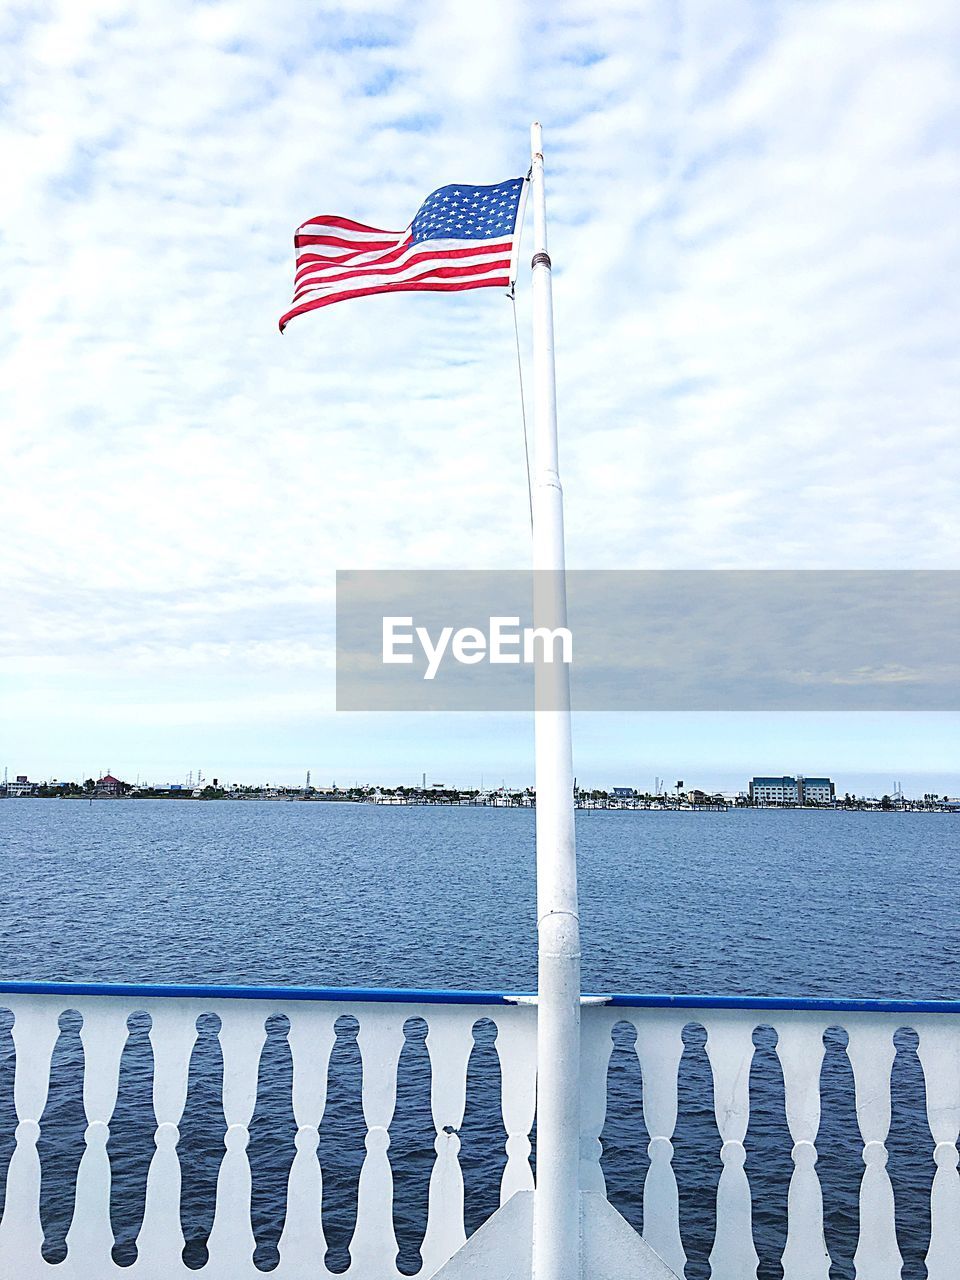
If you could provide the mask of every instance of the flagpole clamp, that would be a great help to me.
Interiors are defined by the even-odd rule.
[[[552,264],[550,256],[547,252],[539,251],[533,255],[531,263],[531,269],[535,269],[539,265],[543,265],[552,270]]]

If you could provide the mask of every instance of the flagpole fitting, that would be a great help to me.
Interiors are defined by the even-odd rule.
[[[547,252],[540,251],[534,254],[531,263],[531,269],[535,269],[538,265],[543,265],[552,270],[552,264],[550,256]]]
[[[534,162],[538,161],[543,162],[542,139],[542,129],[539,121],[534,121],[531,126],[531,157]]]
[[[535,161],[538,160],[543,164],[543,129],[541,129],[539,120],[535,120],[530,126],[530,159]]]

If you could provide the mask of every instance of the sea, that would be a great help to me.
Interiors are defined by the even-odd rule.
[[[531,991],[536,985],[534,815],[530,810],[283,802],[13,799],[0,802],[0,978],[67,981],[289,984]],[[577,814],[584,991],[960,999],[956,906],[960,896],[960,817],[950,814],[731,809],[726,812],[588,811]],[[720,1161],[704,1030],[693,1023],[685,1029],[675,1158],[688,1280],[708,1277]],[[897,1032],[889,1161],[905,1280],[924,1277],[934,1163],[914,1031]],[[774,1031],[756,1030],[747,1148],[761,1280],[777,1280],[786,1236],[786,1196],[792,1165]],[[837,1280],[852,1278],[863,1162],[844,1032],[826,1032],[818,1170],[824,1190],[826,1235]],[[338,1023],[320,1144],[328,1267],[345,1271],[364,1149],[356,1020],[346,1014]],[[257,1266],[267,1272],[277,1264],[287,1172],[294,1154],[290,1059],[282,1017],[269,1024],[250,1143]],[[45,1258],[64,1259],[84,1130],[78,1014],[64,1013],[39,1140]],[[391,1146],[400,1270],[417,1272],[434,1151],[424,1025],[415,1020],[407,1027]],[[123,1266],[134,1262],[154,1126],[148,1022],[133,1015],[110,1140],[115,1260]],[[219,1096],[217,1021],[201,1018],[179,1148],[183,1168],[182,1217],[188,1266],[203,1268],[225,1128]],[[640,1229],[647,1140],[633,1033],[624,1024],[615,1035],[602,1163],[612,1202]],[[497,1104],[499,1077],[490,1024],[475,1027],[462,1145],[468,1231],[475,1230],[496,1206],[504,1137]],[[0,1011],[0,1200],[14,1143],[12,1017]]]

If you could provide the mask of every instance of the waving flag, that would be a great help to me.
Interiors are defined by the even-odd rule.
[[[291,307],[280,320],[281,333],[294,316],[350,298],[400,291],[456,291],[493,286],[507,287],[515,280],[521,194],[525,179],[515,178],[488,187],[454,184],[437,189],[424,201],[410,225],[402,232],[380,230],[338,216],[320,216],[304,223],[295,235],[296,261],[295,290]]]

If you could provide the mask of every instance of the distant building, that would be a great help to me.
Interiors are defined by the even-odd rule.
[[[835,786],[829,778],[783,777],[754,777],[749,784],[749,800],[752,805],[781,805],[830,804],[835,801]]]
[[[108,774],[98,780],[94,789],[94,796],[100,798],[115,798],[123,795],[127,789],[127,785],[111,775]]]
[[[630,787],[614,787],[611,792],[615,798],[624,799],[631,799],[635,797],[636,793],[634,788]]]
[[[18,775],[14,781],[8,781],[6,785],[6,795],[10,797],[16,797],[31,796],[33,793],[37,784],[30,782],[27,775]]]
[[[799,778],[798,782],[800,786],[801,804],[831,804],[835,802],[835,785],[829,778]]]
[[[749,784],[750,803],[754,805],[779,804],[791,804],[796,805],[800,803],[800,792],[797,778],[784,776],[782,777],[754,777]]]

